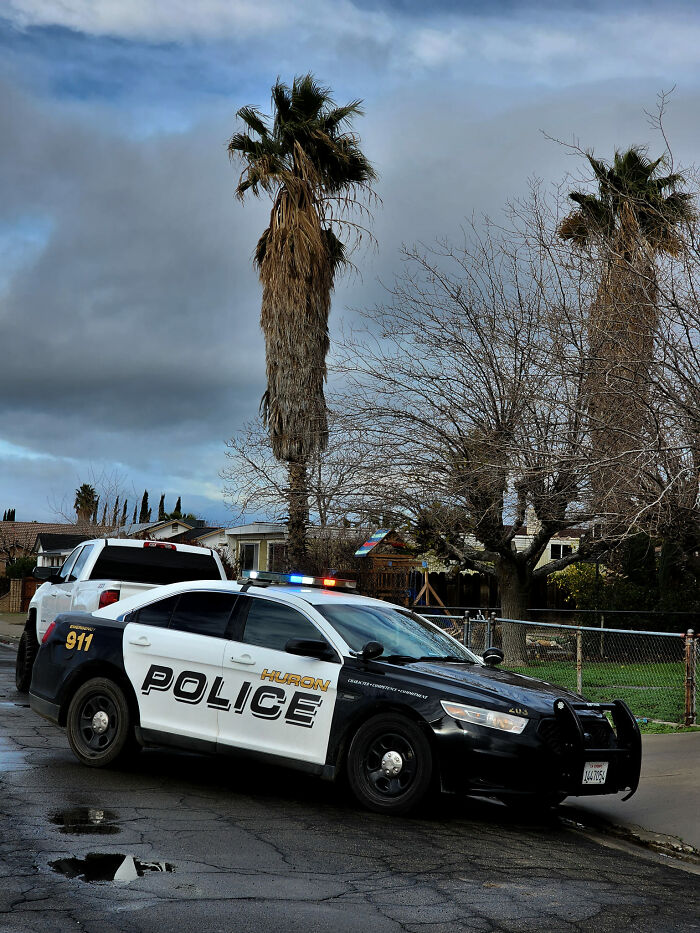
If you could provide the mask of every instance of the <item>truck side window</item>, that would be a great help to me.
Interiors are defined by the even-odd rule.
[[[77,579],[90,556],[93,549],[93,545],[89,545],[84,547],[70,571],[67,581],[69,581]]]
[[[70,575],[74,564],[83,546],[79,546],[72,552],[64,563],[60,571],[59,575],[62,581],[66,581]]]

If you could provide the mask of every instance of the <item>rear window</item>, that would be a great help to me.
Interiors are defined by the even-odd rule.
[[[100,554],[90,575],[90,579],[113,579],[129,582],[162,585],[182,581],[205,579],[221,579],[221,574],[213,557],[209,552],[200,554],[165,548],[146,547],[140,548],[106,545]]]

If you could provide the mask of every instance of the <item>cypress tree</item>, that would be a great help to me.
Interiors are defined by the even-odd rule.
[[[135,505],[134,507],[132,519],[132,524],[136,525],[137,521],[137,506]]]
[[[164,501],[165,497],[165,493],[161,494],[158,510],[158,521],[165,521],[165,505]]]
[[[148,491],[144,489],[144,492],[141,503],[141,506],[139,514],[139,522],[144,523],[150,521],[150,513],[148,503]]]
[[[127,520],[127,504],[128,500],[126,498],[124,501],[120,524],[123,528],[126,524]]]

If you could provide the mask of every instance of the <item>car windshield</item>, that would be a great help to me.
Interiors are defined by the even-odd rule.
[[[353,651],[360,651],[368,641],[377,641],[383,645],[384,651],[381,658],[410,661],[415,660],[446,660],[467,663],[478,663],[478,658],[464,647],[449,637],[417,614],[389,606],[349,604],[330,604],[324,603],[314,606],[331,624]]]

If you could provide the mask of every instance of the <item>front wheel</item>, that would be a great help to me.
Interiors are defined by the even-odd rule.
[[[81,762],[92,767],[104,767],[126,757],[135,746],[130,712],[127,700],[121,688],[114,682],[105,678],[95,678],[86,682],[77,690],[70,703],[67,716],[67,735],[72,751]]]
[[[36,641],[36,637],[32,632],[25,630],[21,636],[17,651],[15,678],[17,691],[21,693],[27,693],[30,687],[34,662],[38,648]]]
[[[400,814],[415,808],[429,790],[433,768],[431,746],[418,724],[398,714],[387,714],[374,717],[362,725],[353,738],[348,752],[347,771],[351,790],[360,803],[374,812]]]

